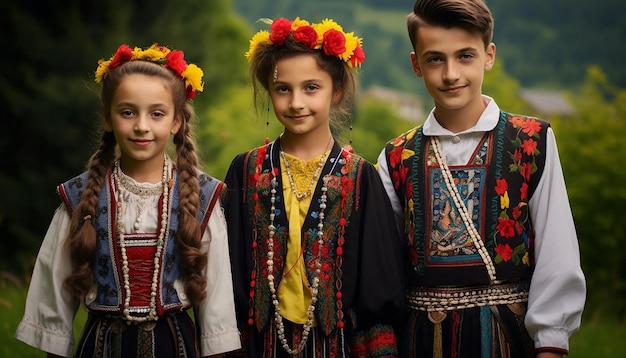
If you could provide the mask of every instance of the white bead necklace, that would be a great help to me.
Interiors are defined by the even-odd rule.
[[[149,309],[146,316],[133,316],[130,309],[131,291],[129,280],[129,268],[125,242],[123,208],[124,204],[124,199],[120,192],[121,187],[132,192],[138,193],[132,189],[140,190],[143,195],[149,194],[143,189],[137,188],[128,181],[121,172],[119,160],[116,161],[113,176],[117,197],[117,202],[116,225],[122,259],[122,271],[125,294],[125,299],[123,313],[128,325],[132,322],[139,322],[154,321],[158,320],[156,305],[156,299],[158,291],[158,278],[160,270],[160,259],[163,247],[165,235],[168,225],[168,211],[170,183],[170,176],[172,165],[171,160],[166,155],[164,165],[161,185],[163,194],[160,229],[156,244],[156,249],[154,259],[154,269],[151,286]],[[150,190],[153,195],[155,194]]]
[[[317,301],[318,289],[320,280],[322,248],[325,242],[323,233],[324,217],[324,211],[326,207],[329,174],[323,177],[323,184],[321,191],[319,217],[317,237],[319,246],[315,264],[315,271],[310,291],[311,293],[311,301],[307,310],[307,319],[303,326],[302,338],[297,347],[292,349],[286,341],[284,323],[280,312],[279,301],[276,292],[274,270],[274,242],[275,228],[274,223],[275,215],[276,189],[278,185],[275,171],[272,163],[271,197],[270,222],[268,226],[269,233],[267,241],[268,247],[268,258],[267,262],[268,280],[268,284],[270,291],[273,305],[275,309],[274,316],[278,337],[284,349],[291,355],[296,355],[303,351],[306,346],[311,329],[313,325],[315,305]],[[343,152],[343,148],[337,157],[329,173],[333,173],[332,172]]]
[[[454,183],[454,179],[443,155],[440,142],[438,137],[432,137],[433,151],[447,186],[453,199],[454,203],[458,210],[472,240],[481,258],[485,264],[491,282],[496,283],[496,276],[495,267],[491,258],[484,245],[484,243],[472,220],[468,210],[458,191],[457,187]]]

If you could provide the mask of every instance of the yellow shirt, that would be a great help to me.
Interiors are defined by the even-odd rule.
[[[286,213],[289,224],[289,237],[287,245],[287,253],[283,273],[283,278],[278,289],[278,297],[281,316],[294,323],[303,324],[307,321],[307,311],[311,301],[310,282],[309,284],[304,263],[301,232],[321,171],[314,177],[322,159],[325,163],[329,151],[308,161],[304,161],[285,152],[285,157],[288,162],[292,178],[298,193],[303,193],[310,189],[311,194],[298,201],[292,190],[285,164],[281,159],[281,168],[283,187],[283,195]],[[315,180],[315,184],[311,185],[312,180]]]

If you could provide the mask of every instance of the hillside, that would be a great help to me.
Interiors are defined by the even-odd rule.
[[[579,85],[585,77],[586,68],[590,65],[598,65],[617,87],[626,87],[626,68],[618,60],[624,57],[626,50],[621,44],[626,37],[626,22],[623,18],[626,2],[619,0],[601,0],[594,2],[575,0],[516,0],[500,1],[490,0],[489,4],[494,15],[496,27],[494,38],[497,48],[498,60],[504,64],[505,71],[518,80],[525,87],[542,87],[561,88]],[[292,18],[298,16],[311,20],[318,18],[332,18],[364,38],[367,57],[361,76],[364,86],[375,84],[411,91],[422,91],[419,85],[415,80],[407,57],[411,49],[405,29],[405,15],[412,10],[412,1],[402,0],[373,0],[353,1],[319,0],[308,2],[296,2],[289,0],[233,0],[234,7],[248,22],[254,31],[262,27],[254,21],[262,17],[273,18],[283,16]]]

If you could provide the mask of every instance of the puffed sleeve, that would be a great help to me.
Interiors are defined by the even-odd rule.
[[[546,164],[541,180],[529,203],[530,211],[536,232],[535,245],[535,254],[536,264],[530,287],[528,309],[526,317],[526,326],[538,349],[557,348],[568,352],[569,347],[568,343],[570,335],[579,329],[586,296],[586,287],[584,275],[581,268],[578,242],[554,135],[550,127],[547,133]]]
[[[61,204],[56,210],[41,246],[34,267],[25,305],[25,313],[15,333],[15,338],[41,350],[61,356],[70,357],[74,343],[73,326],[73,321],[79,305],[78,300],[74,299],[63,287],[64,280],[71,273],[71,261],[64,245],[70,224],[70,216],[65,206]]]
[[[200,343],[202,356],[214,355],[240,349],[240,343],[239,332],[236,324],[233,291],[226,222],[219,202],[215,205],[203,237],[203,244],[208,253],[208,262],[206,270],[207,284],[207,296],[196,309],[196,316],[200,331]]]

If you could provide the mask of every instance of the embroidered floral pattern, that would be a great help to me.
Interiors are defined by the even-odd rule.
[[[494,250],[496,254],[494,261],[496,263],[512,261],[515,265],[523,264],[528,266],[531,264],[528,256],[528,252],[532,246],[533,231],[529,225],[523,225],[530,220],[528,210],[528,191],[530,178],[538,169],[536,159],[541,153],[538,148],[538,142],[542,128],[541,122],[534,118],[522,116],[511,116],[509,120],[516,132],[515,138],[511,142],[515,151],[508,153],[511,163],[508,167],[509,173],[519,173],[523,180],[519,192],[519,201],[511,202],[509,195],[509,183],[506,177],[496,179],[496,185],[494,189],[499,196],[500,206],[495,240],[496,244]],[[509,239],[519,235],[525,240],[512,248]]]
[[[322,246],[319,292],[315,309],[327,335],[337,326],[343,328],[345,320],[342,299],[342,271],[344,236],[346,228],[350,223],[350,212],[359,204],[355,202],[360,163],[349,151],[343,151],[333,172],[328,174],[327,206],[325,210],[324,229],[325,242]],[[250,281],[250,300],[249,325],[256,325],[259,330],[268,322],[269,314],[273,310],[268,287],[267,256],[268,249],[267,244],[269,217],[269,201],[272,177],[268,148],[270,143],[251,152],[248,163],[247,192],[253,194],[247,201],[252,214],[256,240],[252,243],[253,255],[253,265]],[[282,210],[282,191],[278,188],[276,194],[275,216],[274,264],[275,272],[282,272],[286,255],[288,228],[280,223],[285,220]],[[304,229],[302,239],[305,243],[304,260],[309,280],[312,281],[316,268],[316,261],[320,248],[317,234],[318,228],[315,224]],[[313,208],[319,207],[319,198],[316,193],[311,204]],[[312,222],[317,223],[319,211],[312,211],[310,215],[314,218]],[[275,176],[280,177],[277,167]],[[331,164],[336,158],[330,157]],[[281,279],[276,277],[277,284]]]

